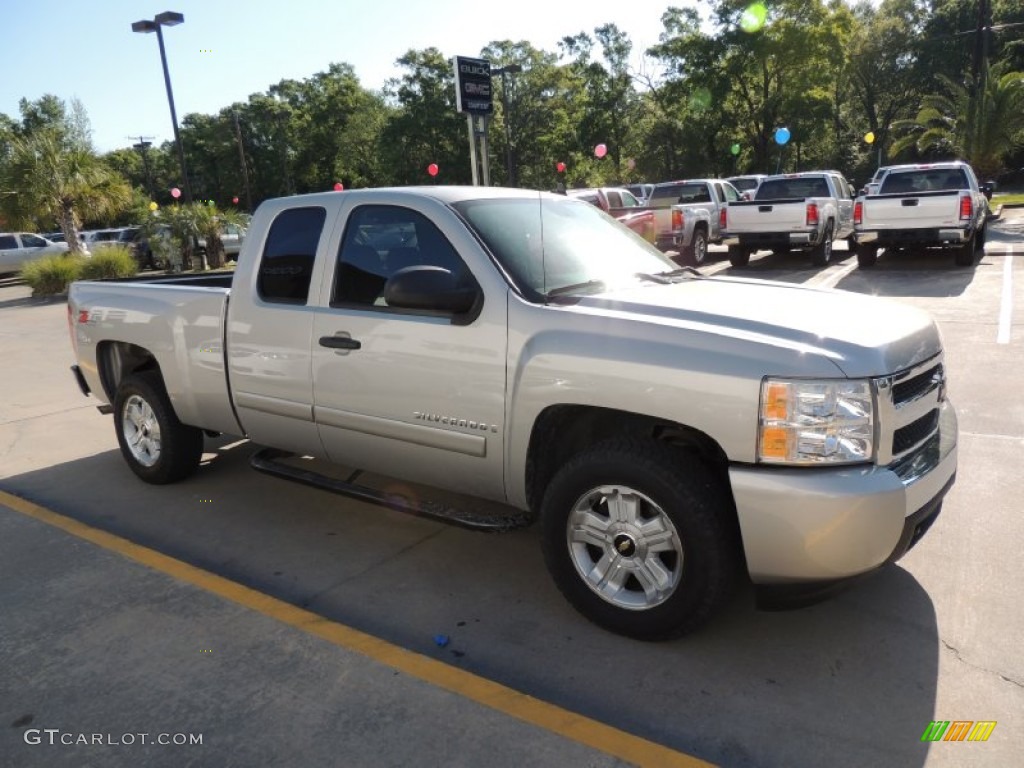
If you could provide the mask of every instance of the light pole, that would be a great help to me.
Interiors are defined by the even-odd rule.
[[[172,120],[175,142],[177,146],[184,193],[184,202],[190,203],[192,198],[182,143],[180,137],[164,44],[162,33],[162,26],[173,26],[184,22],[183,14],[167,11],[157,15],[153,20],[143,20],[132,23],[132,32],[143,33],[156,32],[158,41],[168,99]]]
[[[491,75],[500,74],[502,81],[502,100],[506,140],[506,154],[508,186],[512,187],[516,186],[516,182],[513,165],[513,155],[511,141],[510,112],[506,74],[517,74],[522,72],[522,66],[518,64],[511,64],[506,66],[491,69]]]

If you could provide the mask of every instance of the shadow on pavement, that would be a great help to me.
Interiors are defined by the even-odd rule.
[[[670,643],[641,643],[603,632],[576,614],[561,598],[544,569],[537,526],[505,534],[476,533],[422,520],[257,474],[247,467],[254,445],[207,440],[212,457],[193,478],[173,486],[153,487],[138,481],[115,450],[2,480],[3,488],[69,516],[341,622],[651,740],[728,766],[923,766],[928,748],[919,740],[935,711],[939,641],[933,602],[909,572],[891,566],[824,604],[794,612],[756,613],[748,587],[703,631]],[[451,637],[445,648],[434,643],[437,634]]]

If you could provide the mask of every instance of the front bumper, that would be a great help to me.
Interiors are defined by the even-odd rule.
[[[888,467],[862,466],[835,468],[780,469],[745,466],[731,466],[729,471],[749,574],[755,585],[817,585],[851,578],[898,559],[920,538],[937,515],[944,495],[952,485],[957,465],[957,420],[952,406],[947,401],[941,408],[938,434],[907,459]]]

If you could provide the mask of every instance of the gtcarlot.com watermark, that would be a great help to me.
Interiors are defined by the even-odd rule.
[[[66,731],[52,728],[40,729],[32,728],[25,730],[23,737],[25,743],[31,745],[57,745],[122,746],[144,745],[179,746],[203,745],[203,733],[151,733],[147,732],[103,733],[90,733]]]

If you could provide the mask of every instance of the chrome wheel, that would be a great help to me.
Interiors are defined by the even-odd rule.
[[[631,610],[646,610],[666,602],[680,584],[683,565],[683,546],[675,526],[667,514],[648,497],[626,486],[610,485],[593,488],[578,499],[568,517],[566,535],[571,560],[582,580],[595,594],[614,606]]]
[[[161,435],[159,423],[153,410],[147,401],[138,395],[132,395],[126,401],[122,410],[121,430],[126,444],[133,458],[144,467],[153,467],[159,459],[161,454]]]

